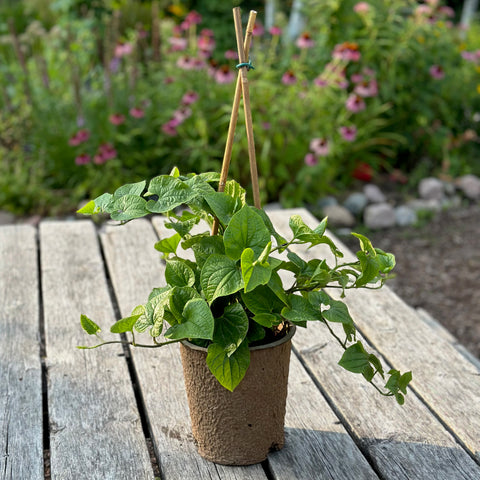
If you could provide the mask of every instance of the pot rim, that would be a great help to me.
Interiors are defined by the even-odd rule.
[[[254,346],[249,348],[250,351],[262,350],[275,347],[282,344],[287,342],[292,338],[296,331],[296,324],[288,323],[289,328],[287,334],[278,340],[273,342],[261,345]],[[184,340],[180,343],[191,348],[189,349],[207,352],[207,348],[198,346],[192,343],[187,340]]]

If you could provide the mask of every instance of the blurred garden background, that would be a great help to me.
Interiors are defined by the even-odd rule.
[[[255,68],[249,74],[256,146],[263,203],[279,201],[286,207],[314,204],[322,196],[347,190],[352,183],[387,178],[405,189],[413,188],[428,174],[447,179],[470,173],[480,175],[480,23],[473,17],[468,27],[460,22],[464,1],[412,0],[233,1],[49,0],[0,0],[0,209],[20,215],[58,215],[75,211],[81,201],[122,185],[166,173],[177,165],[181,172],[220,171],[235,85],[236,45],[231,8],[240,4],[246,21],[250,8],[258,11],[250,57]],[[247,141],[240,115],[231,167],[231,176],[249,186]]]

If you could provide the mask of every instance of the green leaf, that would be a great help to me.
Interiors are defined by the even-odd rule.
[[[245,283],[244,291],[248,292],[260,285],[266,284],[270,279],[272,270],[268,263],[264,264],[259,264],[254,261],[254,251],[250,248],[246,248],[241,255],[241,269],[244,283]]]
[[[377,255],[377,259],[379,267],[379,270],[383,273],[388,273],[394,268],[396,263],[394,254],[387,253],[380,249],[376,248],[375,247],[375,251]]]
[[[141,181],[141,182],[129,184],[126,184],[118,188],[114,193],[113,197],[116,199],[128,194],[131,195],[140,196],[145,189],[146,181]]]
[[[148,201],[147,208],[150,212],[157,213],[165,213],[183,204],[187,203],[194,198],[197,194],[191,187],[179,179],[169,176],[161,176],[153,178],[148,187],[148,191],[146,195],[157,195],[159,199]]]
[[[281,315],[270,313],[259,313],[261,314],[256,314],[253,318],[254,321],[259,324],[265,327],[270,328],[275,325],[279,325],[282,321],[282,319]]]
[[[204,197],[211,209],[222,225],[226,226],[230,221],[232,217],[241,205],[236,200],[226,193],[220,192],[214,192]]]
[[[240,201],[242,207],[246,202],[246,192],[244,188],[237,182],[232,180],[226,182],[224,189],[224,192],[231,197]]]
[[[379,272],[379,265],[376,256],[372,256],[370,252],[360,251],[356,253],[360,262],[361,274],[357,279],[355,283],[355,287],[361,287],[373,281],[378,278]]]
[[[356,237],[359,240],[361,249],[364,252],[369,252],[367,253],[375,257],[376,253],[375,250],[372,245],[370,240],[366,237],[363,235],[356,233],[352,232],[352,235]]]
[[[238,348],[245,338],[247,334],[249,326],[249,320],[241,304],[239,302],[226,307],[223,315],[215,320],[215,327],[213,339],[213,342],[221,346],[230,355]]]
[[[234,261],[224,255],[212,254],[207,259],[201,271],[200,282],[205,296],[210,304],[218,297],[230,295],[242,289],[244,285],[241,272]]]
[[[286,294],[284,286],[279,274],[277,272],[273,271],[270,279],[267,285],[276,296],[283,304],[287,306],[289,305],[288,298],[287,294]]]
[[[284,237],[277,233],[271,221],[266,212],[262,209],[255,209],[254,211],[259,214],[268,230],[270,233],[270,235],[274,237],[276,241],[279,246],[283,245],[287,243],[287,241]],[[284,250],[282,249],[279,251],[281,252]]]
[[[88,202],[88,203],[78,210],[76,212],[84,215],[92,215],[98,212],[96,210],[97,208],[94,200],[92,200]]]
[[[90,335],[94,335],[101,331],[100,327],[88,317],[82,314],[80,320],[81,325],[83,329],[86,333]]]
[[[322,316],[328,321],[340,323],[348,325],[353,325],[354,323],[352,318],[349,313],[347,305],[340,301],[330,299],[329,303],[330,307],[328,310],[322,310]]]
[[[182,323],[184,319],[183,318],[183,311],[188,301],[195,298],[201,298],[200,295],[194,288],[190,287],[182,286],[184,287],[174,287],[171,292],[168,305],[171,312],[177,320],[176,324],[177,323]]]
[[[175,254],[178,246],[181,240],[181,235],[177,233],[172,236],[161,240],[154,244],[154,248],[159,251],[165,254],[169,254],[170,253]]]
[[[348,371],[355,373],[363,373],[364,369],[370,366],[369,359],[369,354],[365,350],[361,342],[359,341],[346,349],[341,359],[338,364]]]
[[[250,363],[250,352],[247,343],[243,342],[236,351],[229,355],[220,345],[213,343],[209,345],[206,362],[209,369],[222,386],[231,391],[235,389],[244,377]]]
[[[211,236],[207,234],[207,236],[199,236],[197,242],[191,245],[191,247],[195,255],[195,259],[200,269],[204,267],[203,266],[210,255],[214,254],[225,255],[225,250],[222,238],[216,235],[215,236]],[[186,248],[186,242],[182,243],[182,248]]]
[[[165,278],[168,284],[174,287],[175,286],[181,287],[185,286],[192,287],[195,283],[195,274],[193,270],[187,265],[185,261],[181,260],[167,260],[165,272]]]
[[[288,320],[295,324],[302,324],[309,321],[316,321],[323,320],[320,311],[316,308],[305,298],[301,296],[293,294],[289,296],[290,307],[284,307],[281,314]]]
[[[255,315],[265,313],[280,312],[285,305],[277,296],[272,294],[272,291],[268,286],[261,285],[251,291],[246,293],[242,290],[241,294],[241,298],[249,310]]]
[[[183,312],[183,323],[177,324],[170,327],[165,334],[165,337],[173,340],[177,340],[191,338],[196,338],[209,340],[213,340],[214,326],[214,318],[207,303],[201,298],[195,298],[188,301],[185,306]]]
[[[247,248],[251,248],[257,257],[260,255],[270,240],[270,234],[263,221],[261,216],[248,206],[244,206],[241,210],[234,215],[224,233],[225,253],[233,260],[239,260],[243,251]]]
[[[115,200],[113,203],[110,215],[113,220],[122,221],[126,221],[142,217],[150,213],[146,208],[146,202],[143,198],[133,195],[127,194]]]
[[[124,333],[130,331],[132,331],[134,326],[141,315],[131,315],[133,316],[126,317],[119,320],[110,328],[110,332],[113,333]]]

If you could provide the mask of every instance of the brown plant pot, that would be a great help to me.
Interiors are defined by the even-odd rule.
[[[268,452],[281,449],[284,444],[284,425],[291,344],[291,339],[295,331],[295,326],[291,325],[287,334],[279,340],[268,344],[250,348],[251,363],[243,379],[233,392],[222,387],[209,370],[206,364],[207,350],[184,341],[180,346],[186,388],[192,425],[192,432],[198,446],[198,453],[206,459],[215,463],[230,465],[247,465],[259,463],[266,459]]]

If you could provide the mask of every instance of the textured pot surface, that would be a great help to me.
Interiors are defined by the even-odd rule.
[[[285,414],[291,341],[296,328],[292,327],[287,335],[279,341],[265,346],[250,348],[251,362],[244,378],[233,392],[222,387],[211,373],[206,364],[207,351],[186,342],[180,346],[186,387],[189,404],[193,435],[198,445],[199,454],[208,460],[217,463],[229,465],[245,465],[259,463],[266,459],[269,451],[281,449],[284,444],[284,420]]]

